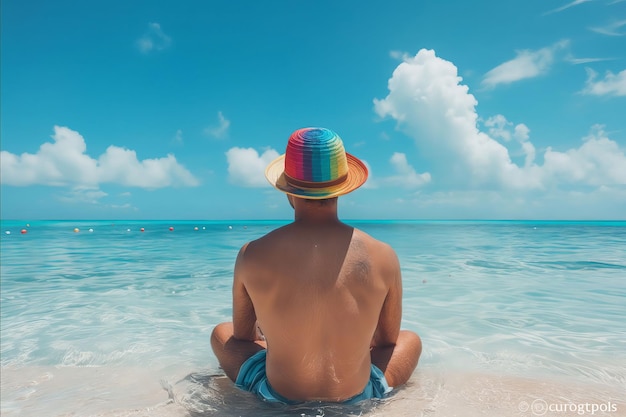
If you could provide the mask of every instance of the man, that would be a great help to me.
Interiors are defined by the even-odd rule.
[[[255,393],[266,401],[292,403],[304,401],[355,402],[371,398],[382,398],[394,387],[405,384],[417,365],[422,348],[419,336],[413,332],[400,330],[402,303],[401,271],[396,254],[391,247],[339,221],[337,213],[337,197],[362,186],[369,172],[361,161],[345,152],[341,139],[332,131],[320,127],[296,130],[289,138],[286,152],[267,167],[266,176],[270,183],[285,193],[295,212],[294,222],[244,245],[239,252],[235,266],[233,289],[233,323],[220,323],[211,334],[212,347],[224,371],[239,387]]]

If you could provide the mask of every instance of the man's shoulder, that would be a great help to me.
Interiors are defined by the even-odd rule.
[[[278,240],[285,235],[288,231],[291,224],[285,225],[270,231],[258,238],[249,242],[248,245],[255,247],[258,246],[262,246],[270,244],[273,242]]]
[[[365,244],[369,247],[375,250],[379,251],[383,251],[387,253],[390,252],[395,253],[395,250],[387,243],[383,241],[377,239],[365,232],[360,229],[354,228],[354,239],[359,241]]]
[[[355,229],[354,236],[355,241],[359,242],[358,245],[366,248],[366,255],[370,265],[380,272],[380,275],[391,278],[398,275],[399,267],[399,259],[394,249],[387,243],[377,239],[358,229]]]
[[[286,225],[268,232],[264,235],[254,240],[248,242],[244,244],[241,250],[247,255],[254,254],[260,252],[269,250],[271,251],[277,243],[280,243],[284,240],[280,237],[284,237],[286,230],[286,228],[290,225]]]

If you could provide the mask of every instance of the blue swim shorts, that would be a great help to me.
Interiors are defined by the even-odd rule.
[[[255,394],[263,400],[269,402],[289,404],[296,404],[299,403],[288,399],[275,392],[270,385],[266,375],[266,350],[261,350],[252,356],[242,364],[235,383],[237,387]],[[388,384],[383,373],[379,368],[372,364],[371,369],[370,378],[363,392],[342,402],[344,404],[353,404],[363,400],[375,398],[383,398],[393,389]]]

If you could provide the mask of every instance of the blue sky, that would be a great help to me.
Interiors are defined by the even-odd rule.
[[[268,185],[263,176],[264,166],[283,151],[289,134],[300,127],[323,126],[338,132],[347,150],[364,160],[371,171],[366,186],[340,199],[340,216],[352,219],[626,219],[626,0],[423,1],[140,1],[56,1],[6,0],[2,2],[1,95],[1,216],[5,219],[289,219],[292,214],[285,197]]]

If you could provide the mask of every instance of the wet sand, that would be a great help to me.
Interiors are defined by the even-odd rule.
[[[365,402],[357,406],[313,403],[300,406],[276,406],[263,403],[250,394],[236,389],[225,376],[208,371],[182,372],[178,370],[156,372],[137,368],[83,367],[30,367],[26,368],[3,368],[1,378],[2,417],[81,416],[120,417],[129,416],[171,417],[234,416],[250,417],[255,416],[343,416],[348,415],[373,417],[392,416],[466,417],[479,416],[499,417],[506,416],[626,416],[626,391],[623,386],[613,386],[589,384],[555,378],[532,378],[474,372],[455,372],[432,369],[418,369],[406,386],[399,389],[389,398],[383,401]]]

